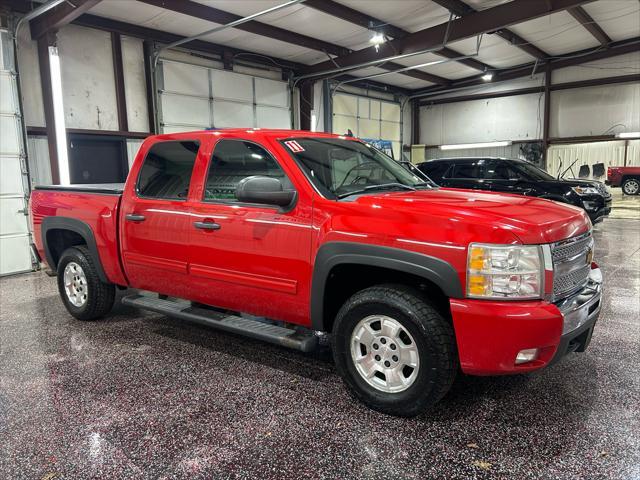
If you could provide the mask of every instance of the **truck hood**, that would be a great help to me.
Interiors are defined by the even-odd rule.
[[[438,188],[430,190],[404,191],[362,195],[354,198],[354,202],[365,207],[379,208],[381,212],[388,210],[410,214],[421,223],[429,221],[435,217],[448,218],[460,225],[482,225],[490,228],[507,230],[513,234],[524,244],[539,244],[555,242],[581,234],[589,230],[591,226],[589,218],[582,209],[561,203],[548,200],[523,196],[449,188]]]

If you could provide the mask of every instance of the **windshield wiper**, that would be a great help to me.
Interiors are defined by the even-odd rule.
[[[384,189],[393,188],[398,188],[413,191],[417,190],[411,186],[396,182],[390,182],[390,183],[370,185],[359,190],[356,190],[339,195],[338,196],[339,199],[347,197],[352,195],[361,193],[365,193],[372,190]]]

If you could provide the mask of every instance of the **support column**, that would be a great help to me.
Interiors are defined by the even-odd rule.
[[[144,67],[148,117],[149,127],[149,131],[152,135],[157,133],[157,128],[155,114],[156,109],[155,106],[155,95],[156,97],[155,87],[153,58],[154,52],[154,46],[152,41],[146,40],[143,43],[143,47]]]
[[[551,93],[552,71],[551,64],[547,62],[545,73],[544,98],[543,128],[543,159],[542,168],[546,169],[547,165],[547,156],[549,144],[550,120],[550,109]]]
[[[300,108],[300,130],[311,130],[312,126],[312,112],[314,109],[314,82],[304,82],[299,86]]]
[[[111,36],[112,50],[113,66],[115,82],[116,98],[118,122],[120,131],[129,131],[128,123],[125,91],[124,76],[124,70],[122,54],[121,35],[112,31]]]
[[[323,96],[322,95],[323,103],[323,113],[324,131],[330,133],[333,131],[332,126],[332,103],[331,90],[329,80],[325,79],[322,84],[323,88],[322,90]]]
[[[58,153],[55,124],[54,106],[51,79],[50,61],[49,52],[49,46],[55,46],[56,39],[55,34],[47,33],[37,38],[37,45],[43,103],[44,110],[46,131],[51,171],[52,184],[60,184]]]
[[[414,99],[411,103],[412,112],[411,139],[411,145],[420,144],[420,103],[419,99]]]

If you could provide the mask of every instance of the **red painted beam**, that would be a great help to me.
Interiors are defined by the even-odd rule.
[[[86,12],[101,1],[99,0],[75,0],[72,2],[68,2],[62,3],[49,11],[37,17],[30,22],[31,35],[34,40],[39,38],[49,32],[55,32],[62,27],[70,23]]]
[[[568,13],[572,15],[579,23],[581,23],[586,30],[603,45],[606,45],[612,42],[612,40],[588,13],[581,7],[575,7],[568,10]]]

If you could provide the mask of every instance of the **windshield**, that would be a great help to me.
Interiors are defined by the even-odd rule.
[[[426,180],[412,173],[388,156],[374,148],[358,141],[334,138],[309,138],[286,139],[281,142],[304,171],[310,180],[323,195],[329,198],[341,198],[354,194],[386,189],[393,190],[412,190],[418,187],[430,187]]]
[[[525,174],[533,179],[546,181],[551,180],[556,180],[553,176],[549,174],[545,171],[538,167],[529,163],[522,162],[518,162],[517,165]]]

